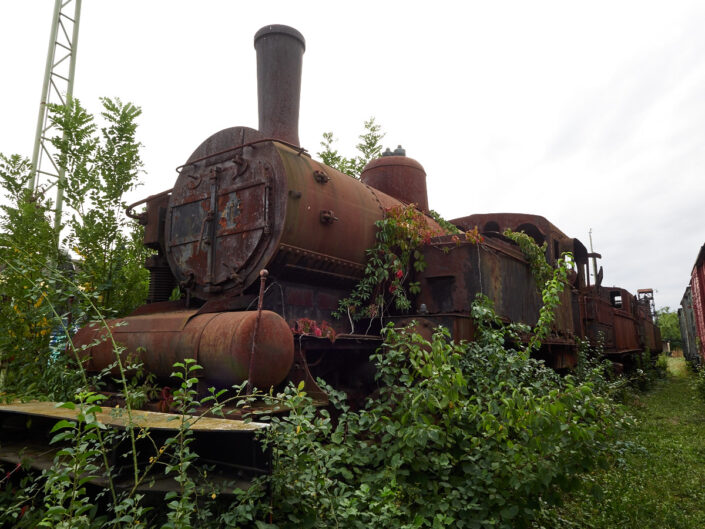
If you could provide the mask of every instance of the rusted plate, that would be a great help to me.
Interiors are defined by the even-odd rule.
[[[534,238],[538,244],[542,244],[549,236],[555,239],[569,239],[564,233],[544,217],[539,215],[516,213],[489,213],[487,214],[475,214],[451,220],[450,222],[461,227],[463,229],[468,230],[477,226],[481,232],[488,231],[492,231],[501,233],[507,229],[515,231],[523,231]]]
[[[233,127],[214,134],[200,145],[185,164],[172,192],[165,222],[166,255],[177,279],[198,298],[206,299],[229,290],[237,293],[256,280],[260,269],[265,267],[274,254],[281,232],[281,222],[273,221],[285,217],[286,193],[285,175],[273,142],[262,142],[265,138],[260,132],[244,127]]]
[[[511,321],[534,325],[538,318],[541,301],[532,275],[525,261],[516,247],[503,241],[489,241],[480,245],[465,241],[455,242],[447,238],[433,240],[435,244],[424,248],[425,270],[417,274],[416,278],[421,284],[421,291],[417,299],[418,305],[425,304],[430,314],[448,312],[468,313],[477,293],[485,294],[494,302],[497,313]],[[572,316],[566,315],[564,320],[569,321]]]

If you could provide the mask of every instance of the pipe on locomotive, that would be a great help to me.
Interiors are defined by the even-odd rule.
[[[262,28],[255,34],[254,41],[257,57],[258,110],[259,122],[259,131],[267,137],[280,139],[293,145],[300,146],[298,131],[302,70],[302,60],[305,49],[305,40],[301,33],[295,29],[284,25],[269,25]]]

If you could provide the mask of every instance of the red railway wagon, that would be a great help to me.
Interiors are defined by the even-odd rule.
[[[679,311],[679,316],[681,327],[681,332],[685,350],[685,355],[690,361],[701,364],[705,361],[705,245],[702,245],[691,272],[690,283],[683,297]]]

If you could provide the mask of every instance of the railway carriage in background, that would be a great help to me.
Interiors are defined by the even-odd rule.
[[[685,358],[694,365],[699,366],[705,362],[705,244],[700,249],[691,272],[691,278],[681,301],[681,305],[678,311],[684,354]]]

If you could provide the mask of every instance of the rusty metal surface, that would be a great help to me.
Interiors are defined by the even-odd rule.
[[[190,162],[235,145],[240,145],[261,138],[261,134],[253,129],[235,127],[218,132],[201,144],[192,155],[178,178],[171,197],[165,225],[166,235],[166,254],[176,279],[197,298],[206,299],[230,291],[236,295],[257,279],[259,270],[265,267],[276,251],[286,207],[286,186],[285,175],[274,144],[266,142],[208,158],[195,164]]]
[[[690,287],[690,292],[691,304],[689,308],[692,319],[691,318],[692,327],[691,331],[695,341],[690,345],[697,353],[701,366],[705,359],[705,244],[700,249],[693,268],[691,272]]]
[[[127,216],[135,220],[139,220],[145,218],[140,214],[136,214],[134,211],[135,208],[150,201],[155,200],[163,196],[171,194],[172,189],[169,189],[149,196],[145,198],[133,203],[126,207],[125,212]]]
[[[165,254],[176,280],[189,296],[204,300],[237,296],[255,284],[260,269],[267,268],[274,277],[308,274],[312,283],[322,277],[346,280],[361,278],[366,261],[366,250],[375,244],[375,222],[383,218],[385,208],[398,205],[398,201],[304,155],[298,145],[298,121],[302,57],[306,43],[299,32],[287,26],[271,25],[261,29],[255,36],[258,70],[259,132],[242,126],[219,131],[202,143],[183,166],[171,195],[165,221]],[[411,173],[413,200],[426,210],[425,175],[419,163],[397,156]],[[153,267],[155,280],[160,279],[161,268]],[[274,136],[282,141],[267,141]],[[155,293],[154,300],[162,298]]]
[[[479,245],[464,241],[456,243],[446,237],[433,245],[424,248],[424,257],[427,265],[425,271],[417,274],[416,278],[421,284],[421,291],[417,300],[418,305],[425,304],[429,313],[456,312],[468,313],[477,293],[481,293],[493,300],[498,314],[512,321],[526,323],[532,325],[537,321],[541,301],[533,277],[520,252],[509,244],[502,241],[492,241]]]
[[[175,362],[182,362],[187,358],[194,358],[203,368],[203,379],[209,384],[224,388],[247,380],[257,312],[252,311],[198,314],[194,310],[129,317],[108,322],[115,342],[125,347],[122,357],[125,361],[129,355],[137,355],[147,370],[162,378],[170,377]],[[291,330],[282,317],[270,311],[264,311],[259,325],[252,366],[252,384],[259,388],[268,388],[284,380],[293,362],[293,336]],[[88,356],[87,369],[94,372],[103,370],[115,361],[114,348],[106,330],[100,327],[85,326],[77,333],[73,340],[75,347],[88,346],[80,355]],[[117,374],[117,367],[111,371]]]
[[[436,319],[442,314],[468,315],[476,294],[483,294],[493,301],[497,314],[507,321],[519,322],[534,326],[537,322],[542,301],[533,277],[527,264],[518,248],[505,240],[489,239],[480,244],[465,241],[457,242],[450,237],[433,239],[433,244],[424,248],[424,257],[427,265],[425,270],[415,276],[421,282],[421,291],[416,300],[417,306],[425,305],[428,314],[423,319]],[[548,364],[558,369],[570,368],[575,365],[577,358],[575,352],[575,330],[579,323],[579,306],[569,287],[560,294],[561,304],[557,307],[551,335],[546,339],[540,356],[544,357]],[[450,324],[455,325],[462,320],[451,320]],[[472,339],[471,335],[460,338]]]
[[[299,146],[298,127],[301,83],[302,57],[305,50],[305,41],[301,33],[293,28],[282,25],[269,25],[259,29],[254,38],[254,44],[257,54],[257,74],[259,113],[259,130],[267,136],[278,138]]]
[[[306,267],[314,271],[319,270],[351,277],[361,277],[366,260],[366,249],[374,246],[376,229],[374,223],[384,217],[383,209],[377,198],[369,189],[353,178],[308,158],[300,156],[288,147],[277,145],[287,177],[289,193],[281,245],[291,255],[286,258],[286,264],[294,264],[299,260],[304,261]],[[329,223],[320,221],[323,211],[332,211],[336,220]],[[317,171],[324,171],[326,179],[314,176]]]
[[[374,367],[368,358],[381,346],[381,338],[377,335],[347,335],[337,335],[334,342],[327,338],[301,335],[296,338],[296,360],[288,380],[296,384],[303,380],[307,392],[321,403],[327,402],[328,396],[315,382],[319,377],[338,390],[344,391],[348,397],[347,402],[354,407],[361,405],[366,397],[377,387]]]
[[[167,312],[182,311],[187,309],[185,300],[181,299],[181,300],[150,303],[143,305],[134,310],[130,315],[131,316],[154,314]]]
[[[638,334],[638,330],[635,318],[626,311],[615,311],[614,320],[614,326],[615,346],[616,352],[620,352],[637,351],[641,350],[641,346]]]
[[[539,215],[516,213],[489,213],[485,214],[475,214],[451,220],[450,222],[457,225],[466,230],[474,228],[476,225],[482,231],[495,231],[502,232],[507,229],[515,231],[521,231],[522,227],[526,227],[526,233],[533,236],[532,227],[536,228],[544,240],[549,235],[559,239],[569,239],[564,233],[544,217]],[[543,241],[537,241],[540,245]]]
[[[660,333],[660,329],[652,321],[644,319],[639,320],[640,331],[639,333],[642,338],[642,343],[643,347],[648,348],[650,352],[657,354],[663,351],[663,346]]]
[[[178,430],[182,416],[177,414],[135,410],[129,412],[123,408],[111,408],[101,407],[101,411],[96,414],[97,420],[103,424],[116,427],[147,427],[152,430]],[[32,416],[39,416],[57,419],[76,420],[80,410],[57,407],[57,403],[51,402],[29,402],[25,403],[0,404],[0,413],[11,413]],[[207,417],[194,418],[189,416],[188,419],[192,422],[188,428],[195,431],[255,431],[269,426],[265,423]]]
[[[287,280],[279,280],[266,291],[264,298],[264,308],[281,314],[292,328],[296,328],[296,322],[301,319],[308,319],[319,323],[326,322],[338,333],[350,333],[350,324],[347,319],[336,319],[331,316],[331,312],[337,308],[339,300],[349,295],[350,291],[354,286],[354,281],[324,276],[316,274],[317,281],[313,283],[306,283],[294,278]],[[289,269],[288,275],[293,275],[293,269]],[[310,275],[306,273],[305,277],[310,280]],[[252,307],[256,304],[255,300]]]
[[[165,256],[161,252],[150,256],[146,259],[144,267],[150,272],[150,276],[147,303],[150,304],[164,302],[168,302],[176,285],[176,281],[172,273],[167,260]]]
[[[146,210],[140,218],[140,223],[145,225],[143,241],[144,245],[153,249],[159,249],[164,247],[164,223],[171,190],[149,197],[146,201]]]
[[[581,293],[584,299],[586,333],[591,340],[597,341],[600,335],[604,337],[604,349],[607,354],[621,354],[643,350],[648,340],[643,331],[643,320],[639,314],[639,307],[634,296],[624,289],[617,287],[592,287],[584,289]]]
[[[360,278],[366,262],[366,249],[374,245],[376,229],[374,223],[383,218],[384,208],[400,204],[397,200],[360,184],[357,180],[322,165],[282,144],[263,143],[251,152],[245,149],[239,159],[215,157],[213,165],[187,165],[178,180],[172,194],[166,221],[167,256],[178,280],[197,297],[203,299],[240,293],[256,281],[258,270],[267,267],[275,276],[287,267],[302,267],[312,273],[333,274],[345,278]],[[248,129],[226,129],[207,140],[190,158],[197,159],[206,152],[219,150],[227,142],[254,137],[258,134]],[[315,178],[316,171],[325,172],[326,178]],[[322,222],[322,213],[327,211],[329,222]]]
[[[517,213],[491,213],[489,214],[475,214],[455,219],[450,222],[467,231],[477,226],[481,233],[494,234],[500,234],[508,229],[518,232],[522,231],[531,236],[540,245],[547,242],[546,257],[550,264],[554,262],[565,252],[572,253],[577,266],[577,284],[582,285],[587,283],[589,276],[587,272],[588,258],[587,251],[583,244],[577,239],[569,237],[543,216]]]
[[[173,363],[192,356],[205,368],[205,377],[212,383],[227,386],[247,378],[254,334],[258,349],[252,357],[252,382],[258,386],[273,385],[295,372],[310,385],[316,370],[308,371],[306,354],[313,351],[323,354],[344,350],[367,354],[368,343],[357,350],[350,343],[326,344],[307,342],[308,349],[299,349],[295,367],[290,371],[294,358],[291,327],[300,317],[324,322],[365,271],[368,250],[376,245],[376,222],[382,220],[387,209],[411,202],[424,212],[428,210],[425,172],[419,163],[404,156],[402,150],[367,164],[361,182],[311,159],[299,146],[298,119],[304,37],[291,27],[275,25],[262,28],[255,36],[258,82],[259,130],[238,126],[220,131],[201,143],[182,167],[164,214],[165,194],[147,201],[145,244],[162,250],[175,279],[188,294],[188,307],[206,301],[200,311],[172,311],[162,314],[147,310],[114,326],[114,334],[130,353],[145,348],[142,358],[147,369],[168,378]],[[413,279],[421,282],[421,292],[414,301],[427,322],[445,321],[459,337],[474,333],[466,315],[477,293],[487,294],[504,320],[535,325],[542,302],[529,267],[519,249],[500,235],[506,229],[523,231],[547,245],[546,258],[553,265],[563,252],[573,252],[578,267],[569,276],[569,288],[562,293],[554,327],[543,349],[561,369],[574,362],[574,335],[596,336],[603,330],[612,352],[659,340],[625,290],[621,307],[615,307],[601,290],[589,288],[588,252],[579,240],[570,238],[542,216],[516,213],[472,214],[450,221],[466,230],[477,228],[489,235],[481,245],[439,236],[423,249],[428,268]],[[160,255],[148,263],[155,283],[150,300],[163,300],[170,284]],[[112,346],[104,342],[91,348],[93,370],[108,366],[113,358]],[[342,379],[350,376],[348,359],[322,363],[337,368],[324,374]],[[270,272],[269,287],[257,293],[256,283],[260,269]],[[79,343],[87,344],[102,334],[91,329],[79,332]],[[263,307],[261,330],[250,309]],[[433,219],[426,217],[427,226],[439,234],[443,232]],[[331,322],[339,333],[348,322]]]
[[[407,204],[415,204],[420,211],[429,212],[426,179],[426,174],[420,163],[413,159],[405,156],[383,156],[369,162],[362,171],[360,178],[363,183]]]

